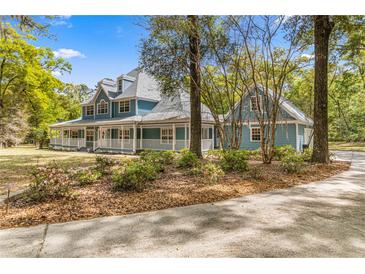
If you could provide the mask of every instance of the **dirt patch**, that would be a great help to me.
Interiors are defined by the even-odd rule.
[[[143,192],[114,192],[111,181],[107,178],[94,184],[82,187],[73,186],[74,194],[72,198],[62,199],[36,204],[27,204],[18,199],[11,201],[9,205],[9,213],[5,215],[5,205],[0,205],[0,228],[5,228],[25,226],[30,226],[47,223],[56,223],[74,220],[87,219],[103,216],[122,215],[134,213],[202,203],[207,203],[219,201],[235,197],[289,187],[297,185],[321,180],[346,170],[349,168],[349,163],[336,161],[328,165],[307,165],[305,171],[299,174],[286,174],[281,171],[277,161],[268,166],[257,162],[250,162],[250,167],[256,167],[259,175],[255,180],[250,172],[226,174],[220,182],[215,184],[204,183],[198,178],[188,174],[182,170],[170,168],[155,181],[150,183]]]

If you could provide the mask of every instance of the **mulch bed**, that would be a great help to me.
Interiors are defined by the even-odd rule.
[[[212,184],[203,183],[199,178],[187,174],[182,169],[170,168],[155,181],[150,183],[143,192],[118,192],[113,190],[112,182],[106,179],[84,187],[74,186],[74,194],[72,198],[66,198],[35,204],[26,204],[20,199],[13,199],[9,205],[9,213],[5,215],[5,205],[0,205],[0,228],[21,227],[30,226],[47,223],[56,223],[84,219],[89,219],[102,216],[121,215],[203,203],[209,203],[250,194],[258,193],[276,189],[286,188],[327,178],[348,169],[350,164],[346,162],[335,161],[328,165],[307,165],[305,171],[299,174],[287,174],[281,171],[278,162],[273,162],[270,166],[257,162],[250,162],[250,167],[255,166],[262,171],[262,177],[258,179],[252,179],[249,172],[241,173],[232,173],[226,174],[220,183]]]

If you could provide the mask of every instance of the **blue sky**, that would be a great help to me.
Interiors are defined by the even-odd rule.
[[[45,46],[51,48],[59,56],[63,57],[72,64],[72,70],[71,75],[67,73],[58,77],[65,82],[82,83],[87,84],[90,88],[94,87],[97,81],[105,77],[114,78],[123,73],[127,73],[138,65],[139,49],[140,40],[147,35],[146,31],[141,27],[136,24],[144,18],[141,16],[66,16],[62,17],[57,17],[51,24],[49,31],[56,36],[56,40],[54,39],[42,38],[37,41],[37,46]]]

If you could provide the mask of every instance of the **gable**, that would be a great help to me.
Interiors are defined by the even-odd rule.
[[[246,94],[242,99],[242,105],[239,101],[236,105],[235,112],[235,117],[238,118],[240,112],[242,116],[241,116],[243,121],[257,121],[257,118],[255,113],[256,112],[251,110],[251,96],[255,96],[251,94]],[[297,118],[293,117],[280,103],[280,109],[278,117],[278,121],[285,120],[294,120]],[[259,94],[261,96],[260,101],[262,105],[264,102],[264,96],[262,91],[260,91]],[[272,106],[272,102],[270,98],[269,107],[270,110]],[[241,113],[239,109],[241,105]]]

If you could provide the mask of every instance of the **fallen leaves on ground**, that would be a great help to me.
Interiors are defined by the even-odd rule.
[[[54,200],[37,204],[28,204],[19,199],[15,199],[9,203],[9,213],[5,215],[6,205],[0,205],[0,228],[30,226],[47,223],[56,223],[84,219],[89,219],[102,216],[122,215],[188,205],[215,202],[245,195],[258,193],[276,189],[291,187],[297,185],[321,180],[341,172],[349,168],[349,163],[336,161],[328,165],[315,164],[306,166],[305,171],[299,174],[287,174],[281,171],[278,161],[268,165],[251,161],[250,165],[262,170],[262,176],[257,180],[250,178],[248,172],[240,173],[227,173],[219,183],[213,184],[201,181],[201,179],[188,174],[182,170],[171,167],[155,181],[150,183],[143,192],[118,192],[113,190],[113,186],[110,180],[106,178],[93,184],[82,187],[78,186],[73,186],[74,194],[71,198]]]

